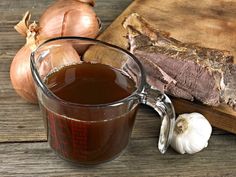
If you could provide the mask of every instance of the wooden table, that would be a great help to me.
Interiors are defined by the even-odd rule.
[[[213,134],[210,139],[208,148],[194,155],[180,155],[170,148],[165,155],[161,155],[157,149],[157,139],[159,131],[160,121],[153,110],[145,106],[140,107],[130,143],[124,154],[115,160],[98,166],[87,168],[74,166],[62,160],[52,152],[47,143],[40,111],[37,105],[32,105],[27,103],[17,96],[11,85],[9,75],[9,70],[10,64],[15,54],[25,42],[23,38],[14,31],[13,26],[19,21],[26,10],[33,12],[33,19],[37,20],[42,11],[53,1],[51,0],[0,0],[0,87],[0,176],[67,176],[165,176],[236,176],[236,136],[214,128]],[[107,0],[98,0],[95,9],[98,15],[101,19],[105,28],[128,6],[131,0],[117,0],[113,1]]]

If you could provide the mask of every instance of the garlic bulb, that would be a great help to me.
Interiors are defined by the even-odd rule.
[[[212,127],[208,121],[202,114],[198,113],[191,113],[189,114],[185,114],[179,115],[176,121],[175,125],[172,139],[171,143],[171,147],[177,151],[178,152],[182,154],[186,153],[191,154],[201,151],[204,148],[208,146],[208,141],[210,137],[212,131]]]

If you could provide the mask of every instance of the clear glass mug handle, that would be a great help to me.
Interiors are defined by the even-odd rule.
[[[160,116],[162,121],[160,131],[158,144],[158,148],[160,152],[164,154],[166,151],[171,141],[174,128],[175,120],[175,111],[173,106],[169,97],[162,93],[160,91],[153,88],[149,85],[147,84],[145,88],[142,93],[141,103],[142,101],[142,103],[152,107],[156,111],[157,111]]]

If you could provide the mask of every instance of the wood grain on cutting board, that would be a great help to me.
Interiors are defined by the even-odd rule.
[[[236,0],[232,1],[228,0],[204,0],[200,1],[178,0],[134,0],[131,4],[99,37],[101,40],[118,45],[123,48],[128,48],[128,42],[126,38],[126,32],[121,24],[126,16],[134,12],[138,13],[142,16],[156,28],[170,32],[171,36],[183,42],[197,43],[202,46],[213,48],[223,49],[231,51],[234,56],[236,56]],[[214,107],[214,108],[200,104],[174,98],[173,101],[177,113],[194,112],[192,111],[200,112],[206,116],[213,126],[226,130],[230,132],[236,133],[236,112],[227,106]]]

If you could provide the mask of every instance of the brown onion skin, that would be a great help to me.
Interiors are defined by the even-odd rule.
[[[10,74],[11,82],[13,87],[17,93],[19,95],[27,101],[31,103],[37,103],[37,96],[33,80],[30,67],[30,59],[29,57],[31,52],[30,48],[26,45],[25,45],[18,51],[11,64],[10,70]]]
[[[94,38],[98,35],[100,26],[97,16],[93,9],[91,4],[95,1],[88,1],[88,3],[81,2],[78,0],[59,0],[55,2],[55,3],[48,7],[41,17],[39,21],[40,30],[40,34],[39,39],[46,39],[55,37],[68,36],[77,36]]]

